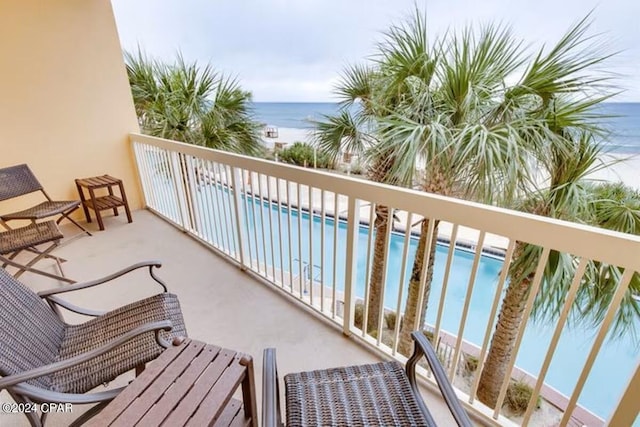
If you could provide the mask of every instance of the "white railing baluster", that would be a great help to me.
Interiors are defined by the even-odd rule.
[[[404,294],[406,270],[408,253],[410,245],[412,213],[407,212],[407,220],[405,226],[405,234],[404,239],[399,282],[398,289],[398,296],[397,300],[396,311],[393,340],[392,341],[392,356],[397,353],[398,340],[400,331],[401,315],[401,306],[404,299]]]
[[[423,313],[420,312],[424,304],[424,295],[426,284],[426,280],[429,274],[429,270],[428,261],[431,255],[431,243],[434,237],[435,227],[435,219],[430,219],[427,227],[427,231],[425,251],[422,263],[422,267],[418,297],[416,317],[413,330],[422,330],[423,326],[421,320]],[[444,288],[441,297],[441,301],[439,307],[444,305],[443,295],[445,295]],[[436,345],[436,339],[434,338],[434,346]],[[421,228],[420,232],[422,232],[422,224]],[[434,332],[434,337],[436,336]]]
[[[247,191],[245,191],[245,202],[249,207],[252,213],[253,235],[254,242],[255,246],[256,262],[256,270],[260,275],[261,271],[260,264],[261,266],[260,255],[260,247],[258,241],[259,232],[257,222],[258,224],[258,216],[256,198],[256,194],[253,175],[255,174],[251,171],[247,171],[248,175],[249,183],[251,190],[251,203],[249,206],[249,197]]]
[[[184,185],[183,186],[184,189],[185,203],[187,214],[187,223],[189,226],[188,230],[192,232],[196,230],[196,225],[194,211],[198,209],[194,206],[192,194],[193,181],[189,175],[189,173],[186,168],[186,155],[181,153],[177,153],[178,161],[178,165],[180,172]]]
[[[230,234],[236,229],[233,227],[229,217],[229,210],[227,206],[231,196],[230,190],[227,190],[228,197],[225,196],[225,183],[223,182],[222,171],[219,163],[215,162],[211,166],[213,167],[215,182],[215,191],[218,204],[218,213],[221,224],[221,233],[224,237],[223,242],[223,247],[226,249],[227,253],[231,255],[233,238]],[[239,252],[236,248],[235,253]]]
[[[375,205],[370,202],[369,226],[368,229],[367,241],[366,264],[364,290],[362,329],[361,333],[363,337],[366,336],[368,324],[368,311],[369,307],[368,303],[369,293],[369,287],[371,271],[372,252],[371,252],[373,241],[375,214]]]
[[[218,181],[215,169],[215,164],[207,160],[203,164],[208,176],[208,186],[206,180],[201,188],[201,192],[206,192],[209,199],[211,208],[210,225],[215,236],[216,247],[221,251],[226,253],[231,256],[231,250],[224,242],[224,233],[222,229],[223,223],[225,222],[224,218],[221,214],[219,196],[220,190],[218,185]]]
[[[574,410],[585,383],[610,327],[616,313],[629,287],[634,272],[630,269],[626,269],[623,274],[600,326],[597,335],[585,362],[585,363],[566,408],[562,419],[559,425],[567,425]]]
[[[202,202],[207,208],[207,214],[204,220],[204,229],[211,237],[214,246],[230,255],[231,251],[226,251],[222,239],[219,226],[222,222],[222,218],[219,217],[219,211],[216,196],[218,192],[217,186],[215,182],[215,174],[212,170],[211,162],[204,160],[201,164],[205,176],[199,191]]]
[[[278,222],[278,235],[279,237],[278,242],[280,257],[280,269],[281,283],[281,287],[284,287],[285,282],[284,277],[284,256],[283,249],[284,243],[282,239],[282,205],[281,200],[280,179],[276,177],[276,188],[277,198],[278,216],[277,214]]]
[[[300,299],[304,299],[304,269],[303,264],[302,245],[302,194],[301,185],[298,183],[296,183],[297,195],[297,215],[298,219],[297,224],[298,246],[298,279],[299,285]]]
[[[257,174],[258,181],[258,185],[259,201],[258,209],[260,213],[260,219],[262,231],[262,246],[263,250],[264,272],[264,277],[267,278],[268,276],[268,270],[267,251],[266,234],[265,230],[264,207],[264,203],[262,189],[262,174]]]
[[[190,207],[190,211],[192,227],[192,232],[202,239],[209,241],[206,237],[206,224],[204,224],[208,215],[204,215],[204,219],[199,207],[203,201],[201,191],[198,191],[198,181],[197,174],[194,172],[198,169],[193,166],[193,157],[189,156],[183,155],[181,161],[183,172],[183,176],[185,176],[189,184],[188,188],[187,197]]]
[[[170,213],[167,193],[168,191],[167,186],[170,181],[170,177],[168,175],[168,167],[167,162],[164,155],[164,151],[158,148],[157,151],[157,156],[159,160],[157,161],[156,168],[161,168],[159,169],[160,179],[163,181],[160,187],[159,196],[159,202],[160,211],[163,216],[175,223],[177,223]]]
[[[357,274],[357,247],[359,227],[359,200],[351,196],[348,200],[348,206],[346,248],[345,281],[344,300],[343,334],[349,336],[353,327],[354,319],[355,289],[355,285]]]
[[[570,312],[583,278],[584,273],[588,263],[588,259],[582,258],[580,261],[571,285],[569,289],[561,312],[544,360],[539,372],[537,381],[533,390],[530,401],[524,414],[522,424],[526,426],[529,422],[533,411],[537,405],[536,402],[558,343],[565,324]]]
[[[266,180],[267,193],[268,205],[269,233],[270,239],[271,261],[272,267],[272,274],[273,282],[276,283],[276,267],[275,256],[274,235],[273,220],[272,216],[273,206],[273,202],[271,190],[271,183],[272,177],[268,175],[265,176]]]
[[[321,206],[320,245],[320,309],[323,314],[325,310],[324,302],[325,304],[325,273],[324,275],[325,267],[325,226],[326,221],[325,198],[325,190],[320,190],[321,196]]]
[[[187,209],[185,204],[182,178],[179,173],[179,168],[177,165],[178,160],[177,159],[178,153],[167,150],[166,154],[169,161],[169,168],[171,177],[171,181],[173,185],[172,192],[173,196],[175,199],[175,212],[176,219],[184,230],[188,230],[188,218]]]
[[[314,271],[313,248],[313,188],[310,186],[308,186],[308,204],[309,234],[308,246],[309,248],[309,265],[308,269],[309,273],[309,299],[312,306],[314,305],[314,295],[313,291],[314,283],[313,273]]]
[[[242,233],[242,228],[241,224],[244,222],[242,217],[243,213],[243,210],[241,206],[242,202],[242,194],[243,190],[241,189],[242,177],[242,170],[237,168],[232,168],[232,172],[231,176],[233,188],[233,195],[234,193],[233,201],[236,224],[235,230],[239,247],[239,253],[240,263],[243,268],[250,268],[251,259],[247,259],[247,254]],[[231,192],[228,181],[227,182],[229,193]]]
[[[394,223],[393,222],[393,216],[394,208],[390,206],[387,206],[388,211],[387,220],[387,225],[385,237],[382,273],[382,285],[380,295],[378,322],[376,342],[376,346],[380,346],[382,338],[382,331],[384,319],[385,306],[384,303],[386,292],[385,293],[388,274],[389,255],[390,241]]]
[[[628,383],[614,411],[606,425],[611,426],[628,426],[634,424],[637,420],[639,410],[638,407],[638,396],[640,396],[640,361],[636,366],[635,370]]]
[[[456,340],[453,359],[451,362],[452,366],[448,375],[452,380],[455,376],[459,358],[467,317],[475,283],[480,260],[482,255],[482,249],[484,245],[485,236],[485,232],[481,231],[477,241],[475,254],[467,289]]]
[[[252,232],[251,228],[251,224],[253,224],[252,216],[252,208],[249,199],[249,192],[247,188],[248,185],[245,179],[245,170],[241,169],[239,176],[239,184],[241,187],[237,190],[242,192],[243,208],[243,212],[245,216],[243,222],[247,246],[247,264],[249,269],[253,269],[253,262],[254,258],[253,254],[255,249],[257,259],[257,242],[254,247],[252,240],[255,236],[255,232]]]
[[[458,224],[453,224],[451,233],[448,253],[446,263],[441,290],[441,296],[436,318],[435,326],[433,336],[433,343],[434,347],[437,347],[440,340],[440,331],[442,318],[451,269],[452,262],[454,257],[455,247],[455,243],[457,239],[458,228]]]
[[[234,209],[236,193],[242,202],[243,196],[242,179],[238,184],[241,188],[233,188],[232,181],[233,181],[231,168],[224,164],[220,164],[221,171],[225,186],[222,188],[226,188],[227,195],[222,198],[226,200],[226,202],[228,217],[227,229],[229,233],[230,241],[237,242],[237,249],[240,253],[240,242],[237,237],[241,235],[243,239],[248,239],[246,234],[238,234],[236,230],[239,226],[241,228],[246,221],[245,203],[244,202],[240,211],[243,214],[239,217],[234,215],[235,207]],[[247,250],[245,262],[249,261],[250,255]],[[242,177],[242,172],[240,171],[239,177]],[[247,249],[246,244],[244,249]]]
[[[337,255],[338,241],[339,219],[339,194],[336,192],[334,192],[334,228],[333,251],[333,270],[332,293],[332,319],[335,319],[336,315],[337,307],[337,297],[336,293],[337,289]]]
[[[287,210],[288,230],[288,247],[289,269],[289,281],[290,293],[294,295],[293,267],[293,263],[292,240],[292,215],[291,217],[292,206],[290,190],[290,185],[289,181],[285,181],[286,187]]]

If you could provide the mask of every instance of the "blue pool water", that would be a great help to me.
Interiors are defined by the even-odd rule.
[[[243,231],[245,247],[252,257],[267,265],[270,273],[272,267],[280,269],[281,251],[286,275],[290,270],[295,278],[300,272],[298,259],[302,259],[304,265],[313,265],[313,279],[321,280],[321,217],[314,215],[310,225],[309,215],[303,211],[300,217],[296,208],[291,211],[291,233],[286,207],[279,208],[249,197],[243,203]],[[637,363],[638,347],[630,338],[616,341],[607,340],[599,354],[578,403],[605,419],[610,415]],[[585,361],[597,330],[570,329],[565,327],[546,378],[546,383],[566,395],[572,391]],[[503,264],[501,260],[483,256],[478,270],[463,338],[479,346],[483,340],[489,312],[494,296],[499,272]],[[473,261],[473,254],[456,249],[450,274],[441,327],[452,334],[457,334]],[[526,330],[516,363],[520,368],[534,375],[538,374],[555,327],[530,323]],[[384,303],[395,311],[397,305],[404,239],[404,235],[393,233],[391,237]],[[427,323],[434,324],[441,291],[448,247],[438,245],[436,253],[436,260],[427,316]],[[325,286],[333,286],[334,253],[333,255],[335,220],[326,217],[324,230],[325,252],[323,273]],[[358,234],[356,296],[364,298],[368,227],[360,225]],[[346,239],[346,223],[339,221],[338,225],[335,285],[338,290],[344,290]],[[196,203],[200,205],[200,212],[212,211],[207,206],[231,200],[226,190],[220,190],[213,186],[207,186],[208,191],[198,191]],[[234,241],[216,240],[212,230],[214,221],[210,217],[201,219],[209,224],[204,237],[236,252]],[[403,285],[405,298],[409,274],[415,255],[417,239],[411,237]],[[271,227],[276,238],[271,242],[269,228],[269,213],[271,213]],[[225,234],[223,228],[216,228],[215,233],[220,236]],[[263,218],[265,223],[266,238],[263,242]],[[309,257],[309,247],[313,248],[313,260]],[[233,219],[230,234],[236,229]],[[289,245],[289,234],[291,235],[291,249]],[[212,215],[218,215],[218,211],[213,211]],[[282,226],[279,230],[278,217]],[[289,265],[289,259],[296,260]]]

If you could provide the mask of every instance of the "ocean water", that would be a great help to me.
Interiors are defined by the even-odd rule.
[[[606,142],[606,149],[612,153],[631,154],[640,154],[640,103],[606,103],[599,107],[601,112],[607,116],[603,119],[603,124],[611,133]],[[312,127],[310,120],[319,119],[324,115],[330,115],[338,112],[338,104],[334,103],[254,103],[254,113],[258,121],[272,126],[288,128],[308,128]]]
[[[309,120],[319,119],[324,115],[331,115],[336,113],[339,108],[337,103],[254,103],[254,111],[256,118],[259,122],[278,127],[307,129],[313,127]]]

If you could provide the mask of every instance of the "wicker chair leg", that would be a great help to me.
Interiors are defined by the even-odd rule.
[[[138,377],[145,369],[147,364],[143,363],[138,365],[135,368],[135,376]]]
[[[95,405],[86,411],[71,423],[69,427],[81,426],[85,424],[88,420],[92,418],[96,415],[107,405],[112,401],[110,400],[102,402]]]
[[[50,273],[28,266],[18,263],[0,255],[0,260],[3,264],[3,266],[10,265],[20,270],[14,277],[19,277],[23,272],[27,271],[57,280],[63,281],[71,284],[76,282],[74,280],[61,276]]]
[[[69,216],[75,209],[71,211],[66,213],[62,213],[60,218],[55,222],[59,225],[61,221],[65,219],[69,220],[72,223],[77,227],[79,228],[85,233],[89,236],[93,235],[84,227],[72,218]]]

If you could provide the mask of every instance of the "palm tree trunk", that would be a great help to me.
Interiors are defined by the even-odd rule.
[[[504,380],[509,362],[513,352],[519,326],[523,320],[523,314],[532,279],[532,275],[525,276],[523,271],[509,271],[509,281],[496,326],[491,342],[486,361],[483,368],[477,393],[478,399],[485,404],[492,408],[496,406],[501,386]],[[514,260],[522,255],[525,244],[518,242],[514,252]]]
[[[391,225],[392,218],[390,215],[390,210],[388,206],[377,205],[375,208],[376,218],[374,223],[375,231],[374,249],[369,286],[368,304],[367,325],[367,331],[370,332],[376,331],[378,327],[378,322],[380,314],[383,309],[383,299],[382,299],[384,283],[384,258],[387,250],[386,243],[387,228]]]
[[[420,316],[418,324],[422,327],[426,318],[426,314],[433,276],[433,268],[435,260],[435,250],[437,242],[439,220],[434,219],[434,231],[431,242],[430,255],[426,267],[426,274],[422,305],[419,309],[417,307],[420,295],[420,279],[423,273],[423,262],[430,219],[425,218],[422,223],[420,236],[411,274],[404,315],[402,319],[398,350],[402,355],[409,356],[413,350],[413,341],[410,335],[415,324],[416,316]],[[425,192],[444,195],[448,195],[449,189],[445,175],[435,163],[431,168],[430,175],[424,188]]]
[[[425,287],[423,293],[422,305],[418,309],[418,304],[420,297],[420,279],[423,273],[423,262],[428,234],[429,219],[422,220],[421,232],[412,269],[412,273],[410,278],[404,314],[402,319],[399,337],[398,351],[405,356],[409,356],[413,350],[413,341],[411,337],[416,321],[417,316],[420,316],[418,323],[419,327],[424,324],[433,275],[433,267],[435,260],[435,250],[437,242],[437,228],[440,220],[435,220],[434,231],[431,241],[430,257],[427,261],[426,269]]]
[[[386,236],[388,231],[388,227],[393,225],[393,216],[391,210],[388,206],[380,205],[376,205],[375,210],[376,217],[374,223],[375,232],[374,249],[369,285],[367,321],[367,332],[371,333],[377,330],[379,325],[378,320],[383,309],[384,275],[384,261],[385,255],[388,249],[386,245]],[[392,183],[389,179],[389,172],[393,163],[393,157],[390,155],[380,155],[369,170],[369,177],[372,181]]]

